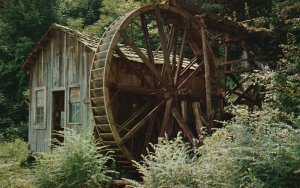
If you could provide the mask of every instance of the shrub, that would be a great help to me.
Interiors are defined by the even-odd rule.
[[[12,142],[0,142],[0,160],[4,161],[5,162],[19,162],[26,159],[28,151],[27,147],[27,143],[22,140],[18,139],[17,139]]]
[[[41,156],[38,162],[36,173],[36,185],[39,187],[81,187],[96,187],[103,186],[109,183],[112,179],[110,175],[114,174],[115,172],[109,169],[105,164],[108,160],[112,159],[108,156],[97,152],[96,143],[91,133],[84,133],[80,134],[72,130],[65,130],[64,137],[64,143],[60,143],[61,145],[56,147],[52,153]],[[105,149],[100,147],[97,151]]]
[[[5,129],[3,135],[4,140],[9,141],[14,141],[16,139],[21,139],[27,141],[28,135],[28,124],[26,123],[20,122],[18,125],[12,124]]]
[[[300,166],[300,132],[295,125],[293,125],[291,119],[278,111],[265,107],[264,111],[257,111],[249,114],[246,110],[238,110],[239,115],[231,122],[226,125],[226,127],[215,132],[212,137],[205,140],[204,146],[199,148],[200,155],[197,167],[199,176],[201,180],[201,186],[206,185],[213,187],[300,187],[300,176],[299,172]]]
[[[227,123],[225,127],[218,130],[210,137],[206,138],[203,146],[196,148],[196,158],[191,156],[190,148],[182,142],[182,138],[179,137],[172,141],[165,139],[158,144],[153,146],[153,152],[149,152],[147,156],[143,157],[143,163],[135,163],[143,177],[144,185],[135,183],[135,187],[241,187],[300,187],[300,131],[297,124],[288,116],[276,110],[265,107],[265,110],[256,111],[250,114],[245,108],[237,108],[239,115],[232,121]]]
[[[195,187],[197,184],[197,175],[195,172],[196,158],[193,158],[188,154],[191,153],[191,148],[187,144],[182,141],[182,137],[179,135],[176,139],[172,140],[168,140],[167,138],[161,139],[158,144],[152,146],[153,152],[148,151],[148,155],[143,156],[143,161],[141,164],[134,161],[134,163],[138,170],[143,176],[143,184],[134,183],[136,187],[154,188],[155,187]]]

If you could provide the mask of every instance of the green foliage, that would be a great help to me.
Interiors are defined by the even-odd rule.
[[[1,131],[5,135],[10,135],[4,133],[20,128],[22,129],[27,121],[28,113],[28,107],[23,94],[27,89],[28,78],[25,72],[21,69],[24,62],[35,43],[48,28],[51,23],[55,20],[53,15],[54,5],[56,1],[32,0],[4,0],[0,9],[0,97],[0,123]],[[26,132],[21,133],[25,140],[27,136]]]
[[[77,133],[72,130],[65,130],[64,137],[64,143],[60,143],[61,145],[57,146],[51,154],[43,154],[38,161],[36,173],[36,183],[38,187],[81,187],[97,187],[107,185],[112,180],[111,176],[116,173],[110,169],[105,165],[111,158],[107,155],[102,154],[97,151],[96,143],[91,133]],[[104,149],[102,146],[99,151]]]
[[[27,143],[22,140],[18,139],[17,139],[12,142],[0,142],[0,161],[11,162],[19,162],[25,159],[26,159],[28,153],[27,144]]]
[[[195,187],[197,184],[197,175],[195,172],[196,158],[192,158],[187,154],[191,152],[191,150],[187,144],[182,141],[182,137],[180,135],[174,140],[169,140],[166,138],[160,140],[158,144],[152,146],[153,152],[148,151],[148,155],[143,156],[143,163],[141,164],[134,162],[135,165],[143,176],[143,185],[136,184],[137,187],[145,187],[149,188],[162,187]]]
[[[179,187],[271,187],[300,187],[300,125],[294,122],[292,118],[278,111],[265,106],[265,110],[261,111],[255,111],[249,114],[247,108],[239,107],[233,110],[238,114],[235,119],[227,124],[225,128],[218,129],[212,136],[205,139],[204,145],[196,149],[196,157],[193,157],[188,146],[182,142],[182,138],[178,137],[173,141],[164,140],[158,144],[153,146],[154,151],[145,156],[142,164],[135,163],[143,177],[144,184],[142,185],[135,183],[135,187],[174,187],[177,185]]]
[[[98,21],[94,24],[85,28],[85,32],[91,35],[101,37],[107,27],[116,19],[123,14],[124,14],[141,6],[150,2],[149,0],[138,1],[132,0],[117,0],[113,1],[107,0],[103,0],[102,2],[102,6],[100,10],[100,16]]]
[[[23,123],[17,124],[18,125],[12,123],[10,119],[6,119],[7,122],[6,123],[4,118],[5,125],[6,124],[10,124],[6,128],[2,130],[0,134],[1,134],[3,138],[2,139],[4,141],[13,141],[17,139],[22,139],[26,141],[27,141],[28,131],[28,125],[27,123]],[[3,118],[2,121],[3,123]],[[1,137],[0,139],[1,140]]]
[[[278,111],[265,107],[264,111],[256,111],[249,114],[246,109],[237,108],[238,116],[224,128],[217,131],[212,137],[205,140],[204,146],[199,148],[200,157],[198,166],[200,171],[200,176],[203,182],[213,187],[296,187],[300,186],[300,175],[298,171],[300,168],[300,136],[299,125],[294,125],[289,117]],[[288,125],[287,120],[290,120]]]
[[[19,163],[25,160],[28,154],[27,145],[27,143],[22,140],[17,139],[12,142],[1,142],[0,140],[0,187],[7,188],[14,188],[18,187],[23,188],[32,188],[34,187],[32,183],[32,171],[28,168],[22,167]]]
[[[100,13],[99,9],[101,2],[102,1],[96,0],[71,0],[73,1],[67,0],[59,0],[61,1],[57,1],[56,7],[56,15],[59,23],[63,24],[67,24],[70,27],[74,29],[79,29],[71,27],[74,25],[70,24],[70,19],[73,20],[79,20],[83,23],[81,28],[82,30],[83,26],[90,25],[97,21],[99,17]]]
[[[278,65],[278,71],[276,72],[275,85],[276,92],[278,101],[277,99],[274,103],[283,111],[290,113],[294,113],[299,116],[300,114],[300,74],[299,76],[300,70],[300,44],[297,45],[295,36],[291,34],[288,34],[288,45],[282,45],[283,53],[284,57],[279,60]]]

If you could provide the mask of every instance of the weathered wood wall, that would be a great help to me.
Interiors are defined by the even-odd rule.
[[[37,55],[36,61],[33,66],[30,72],[30,84],[31,98],[29,120],[29,143],[32,150],[38,152],[48,152],[51,148],[52,125],[53,123],[52,117],[53,107],[53,91],[65,91],[65,115],[64,126],[68,128],[79,129],[87,129],[91,127],[92,122],[89,99],[89,88],[88,83],[90,67],[94,53],[91,49],[87,47],[73,37],[64,32],[57,30],[53,31],[53,36]],[[70,124],[69,121],[69,93],[70,87],[80,87],[80,101],[82,105],[82,117],[81,124]],[[46,89],[46,120],[44,125],[40,126],[34,125],[35,119],[34,111],[35,107],[35,103],[34,92],[36,88],[40,88],[43,87]]]

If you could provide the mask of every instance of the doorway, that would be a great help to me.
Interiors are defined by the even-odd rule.
[[[63,131],[65,126],[64,127],[65,121],[65,91],[54,91],[53,94],[53,102],[52,121],[52,137],[53,143],[54,145],[56,141],[63,142],[64,140],[63,136],[57,132],[62,131]]]

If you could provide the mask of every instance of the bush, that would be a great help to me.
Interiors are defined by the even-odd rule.
[[[138,187],[152,188],[157,187],[196,187],[197,183],[197,175],[195,172],[196,158],[193,158],[188,154],[191,153],[191,148],[186,144],[182,140],[182,138],[179,134],[176,139],[172,140],[168,140],[167,138],[161,139],[158,144],[152,146],[153,152],[148,151],[148,155],[143,157],[143,164],[134,161],[135,166],[137,167],[139,172],[143,175],[143,185],[134,182],[135,186]]]
[[[143,163],[135,163],[143,177],[144,185],[135,183],[135,187],[241,187],[300,187],[300,132],[296,123],[288,116],[277,111],[267,107],[262,111],[257,111],[250,113],[244,108],[237,108],[239,115],[232,121],[226,124],[225,128],[218,129],[212,136],[205,139],[204,145],[196,149],[194,156],[187,145],[182,142],[182,138],[179,137],[172,141],[164,140],[158,144],[153,146],[153,152],[149,152],[147,156],[143,157]]]
[[[74,188],[79,187],[81,188],[86,187],[96,187],[103,186],[109,183],[112,179],[110,175],[114,174],[115,172],[108,169],[105,165],[106,162],[111,159],[110,157],[97,152],[96,142],[91,134],[84,133],[80,134],[72,130],[65,130],[64,137],[64,143],[60,143],[61,145],[56,147],[51,154],[45,154],[38,159],[38,164],[36,168],[36,185],[39,187],[70,187]],[[105,149],[102,147],[101,150]]]
[[[10,142],[0,142],[0,160],[6,162],[19,162],[26,159],[28,151],[27,143],[22,140],[18,139],[14,140],[16,141]]]
[[[12,124],[6,128],[4,129],[3,134],[3,140],[8,141],[13,141],[17,139],[21,139],[27,141],[28,135],[28,125],[29,124],[20,122],[18,125]]]
[[[257,111],[249,115],[247,111],[239,109],[239,115],[224,128],[217,131],[211,138],[207,138],[203,147],[198,148],[200,156],[197,167],[199,176],[202,182],[213,187],[296,187],[300,187],[300,132],[296,125],[292,124],[293,120],[276,110],[265,107],[264,111]]]

